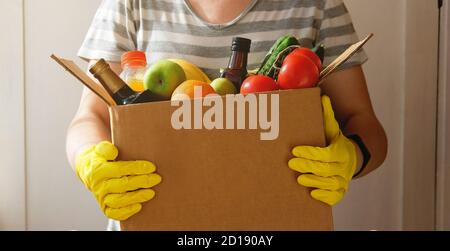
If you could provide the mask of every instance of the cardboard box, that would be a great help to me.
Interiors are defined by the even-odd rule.
[[[179,108],[172,106],[171,102],[161,102],[121,106],[117,106],[112,98],[77,66],[72,61],[52,56],[55,60],[107,103],[110,109],[113,142],[119,149],[121,160],[148,160],[154,162],[158,168],[157,172],[163,177],[163,182],[155,188],[157,195],[153,200],[145,204],[141,212],[121,224],[123,230],[177,230],[200,231],[204,230],[231,231],[333,230],[332,208],[310,197],[310,189],[299,185],[296,180],[299,174],[289,169],[287,165],[292,149],[297,145],[325,146],[325,141],[320,88],[283,91],[256,95],[257,103],[260,107],[262,101],[275,97],[270,103],[269,108],[276,99],[280,105],[269,114],[273,121],[275,110],[279,116],[276,137],[268,141],[261,140],[263,133],[255,124],[253,130],[250,122],[244,123],[242,130],[206,129],[202,123],[196,125],[199,129],[180,129],[173,124],[173,116]],[[351,46],[324,70],[320,74],[320,83],[360,49],[374,34],[370,34],[365,39]],[[201,106],[192,105],[188,110],[193,117],[201,118],[209,112]],[[244,114],[249,118],[250,105],[237,114]],[[227,103],[227,97],[220,97],[214,102]],[[235,121],[228,125],[237,126],[237,116],[233,114]],[[225,114],[229,107],[223,106]],[[222,114],[220,115],[228,121],[228,117]],[[261,116],[261,110],[257,116]]]
[[[145,203],[141,212],[121,224],[123,230],[186,230],[190,231],[217,230],[246,230],[250,231],[291,230],[333,230],[333,223],[331,207],[310,197],[310,189],[299,185],[296,180],[299,174],[289,169],[287,163],[293,157],[291,152],[294,147],[300,145],[325,146],[325,141],[320,88],[283,91],[255,95],[256,103],[260,107],[262,99],[267,101],[267,107],[275,106],[274,110],[268,109],[265,115],[273,121],[278,117],[278,126],[274,140],[261,140],[264,130],[252,128],[248,120],[251,108],[247,106],[237,114],[245,113],[246,122],[243,130],[211,129],[175,129],[171,119],[178,107],[172,106],[171,102],[158,102],[121,106],[117,106],[107,93],[71,61],[52,56],[57,62],[98,95],[110,106],[111,124],[113,142],[119,149],[119,160],[148,160],[154,162],[158,168],[157,172],[163,177],[163,182],[155,188],[157,195],[151,202]],[[189,108],[193,116],[203,117],[208,109],[203,106],[195,116],[196,105]],[[228,97],[219,97],[214,101],[226,104]],[[229,124],[237,127],[237,115],[234,115],[234,122]],[[223,105],[223,118],[229,107]],[[259,111],[258,118],[262,115],[258,108],[252,107]]]
[[[158,172],[163,178],[163,182],[155,188],[157,197],[145,205],[139,214],[122,223],[122,230],[310,230],[333,230],[332,211],[330,207],[311,198],[309,189],[299,185],[296,180],[299,174],[289,169],[287,165],[289,159],[293,157],[291,151],[295,145],[325,146],[325,141],[320,94],[320,88],[300,90],[279,92],[279,138],[272,141],[260,141],[260,130],[174,130],[171,124],[171,117],[176,108],[171,106],[170,102],[152,103],[127,106],[117,106],[110,109],[113,139],[114,143],[119,149],[120,159],[127,160],[143,159],[152,161],[158,166]]]

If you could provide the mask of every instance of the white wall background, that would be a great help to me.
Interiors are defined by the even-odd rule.
[[[366,0],[346,0],[346,4],[352,16],[355,27],[359,35],[363,36],[371,32],[375,34],[374,38],[364,47],[370,59],[364,66],[369,88],[375,111],[386,130],[389,141],[389,150],[388,157],[384,165],[368,176],[355,181],[351,184],[350,191],[342,203],[335,208],[335,224],[338,229],[367,230],[375,229],[380,230],[390,229],[397,230],[402,228],[402,183],[401,168],[402,126],[401,122],[402,106],[401,94],[404,90],[403,82],[404,66],[403,62],[405,14],[403,1],[381,0],[374,1]]]
[[[77,109],[82,88],[78,82],[67,74],[48,57],[53,53],[69,58],[75,59],[77,51],[90,24],[91,20],[100,1],[86,0],[25,0],[25,19],[26,111],[27,159],[27,208],[28,230],[46,230],[50,229],[61,230],[100,230],[106,228],[107,221],[99,209],[97,203],[80,182],[67,163],[65,156],[65,138],[66,130]]]
[[[0,9],[7,9],[6,15],[0,16],[1,23],[8,22],[13,38],[0,39],[0,89],[0,103],[12,117],[8,121],[0,120],[0,159],[6,159],[6,166],[0,165],[0,175],[7,177],[7,182],[0,182],[0,229],[61,230],[105,230],[106,222],[95,201],[78,180],[68,165],[65,156],[65,132],[77,108],[82,86],[59,68],[49,57],[53,53],[69,58],[74,58],[100,0],[24,0],[24,24],[21,18],[22,10],[21,0],[1,0]],[[367,177],[354,182],[349,193],[343,202],[334,209],[337,230],[397,230],[403,227],[403,121],[404,101],[401,97],[405,92],[405,64],[404,60],[405,40],[405,0],[345,0],[352,14],[356,28],[361,37],[371,32],[377,36],[365,47],[370,59],[364,67],[375,109],[388,134],[390,142],[389,156],[384,166]],[[12,31],[21,29],[24,25],[24,51],[20,45],[22,33]],[[16,142],[6,131],[19,136]],[[16,99],[4,99],[10,92]],[[3,68],[11,64],[15,65],[14,69]],[[9,55],[15,59],[12,63],[7,59]],[[26,152],[26,163],[22,160]],[[24,117],[26,122],[22,128]],[[26,142],[21,138],[26,136]],[[26,170],[26,180],[23,174]]]
[[[8,24],[3,26],[5,29],[0,37],[0,107],[4,108],[3,114],[0,117],[0,158],[2,162],[0,166],[0,229],[6,229],[19,230],[24,228],[26,224],[25,215],[26,215],[25,206],[25,170],[24,127],[24,86],[23,75],[24,71],[23,64],[23,35],[20,31],[23,24],[22,7],[22,1],[0,1],[0,10],[6,10],[0,17],[0,24]]]

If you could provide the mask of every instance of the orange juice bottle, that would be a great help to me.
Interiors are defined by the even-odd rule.
[[[140,51],[130,51],[122,55],[121,65],[123,70],[120,76],[134,92],[144,92],[144,76],[147,69],[147,62],[145,53]]]

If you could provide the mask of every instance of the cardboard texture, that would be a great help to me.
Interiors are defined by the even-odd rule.
[[[88,88],[103,100],[108,106],[112,107],[117,105],[113,98],[111,97],[105,89],[98,84],[80,69],[73,61],[65,59],[60,58],[53,54],[51,57],[53,59],[60,65],[81,82]]]
[[[113,140],[120,153],[119,159],[128,160],[152,160],[158,167],[157,171],[163,178],[163,182],[155,188],[157,195],[151,202],[145,204],[141,212],[121,224],[123,230],[220,230],[333,230],[332,211],[330,207],[311,198],[309,189],[299,185],[296,181],[299,174],[289,169],[287,164],[294,146],[301,145],[324,146],[325,140],[319,87],[311,89],[284,91],[279,92],[280,110],[280,130],[279,139],[272,141],[260,141],[260,130],[176,130],[171,127],[171,115],[177,108],[171,106],[170,102],[164,102],[110,107]]]

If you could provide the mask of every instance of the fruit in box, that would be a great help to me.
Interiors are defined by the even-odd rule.
[[[306,48],[297,48],[286,57],[286,60],[291,57],[298,56],[305,56],[312,60],[319,70],[319,73],[322,69],[322,62],[319,56],[314,52],[310,49]]]
[[[177,87],[186,80],[186,75],[182,67],[178,65],[178,64],[168,60],[159,60],[148,69],[144,77],[144,88],[151,91],[153,93],[165,97],[168,101],[172,94]]]
[[[212,94],[216,94],[217,95],[213,88],[207,83],[195,80],[187,80],[176,88],[176,90],[174,91],[171,99],[172,101],[179,100],[191,99],[205,97],[208,95]],[[195,90],[197,89],[201,89],[199,97],[195,97]]]
[[[241,94],[245,94],[244,95],[252,93],[267,92],[278,90],[279,88],[275,80],[269,77],[262,75],[255,75],[247,78],[243,83],[241,87]]]
[[[318,84],[320,73],[318,68],[312,60],[306,56],[302,55],[297,55],[293,54],[295,55],[290,55],[286,58],[280,71],[278,77],[278,84],[280,88],[285,90],[290,89],[312,88]]]
[[[219,78],[217,79],[216,79],[210,84],[213,88],[217,94],[224,96],[224,95],[233,94],[237,94],[238,92],[234,84],[229,80],[225,78]]]
[[[169,59],[169,61],[176,63],[184,70],[186,77],[187,80],[196,80],[208,83],[211,83],[211,80],[209,78],[200,68],[193,64],[185,60],[181,59]]]

